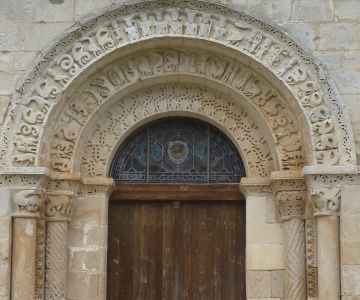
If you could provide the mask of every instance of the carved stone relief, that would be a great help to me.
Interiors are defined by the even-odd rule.
[[[341,106],[326,77],[314,63],[288,37],[275,29],[248,16],[215,5],[192,1],[174,1],[144,3],[126,6],[100,16],[96,19],[89,21],[68,34],[41,58],[41,63],[30,73],[18,88],[17,123],[11,156],[13,165],[29,166],[38,164],[39,148],[41,138],[50,112],[67,88],[83,71],[110,52],[138,41],[152,38],[171,37],[197,38],[226,46],[250,57],[261,64],[281,82],[296,99],[310,125],[315,163],[331,165],[353,163],[355,157],[353,152],[351,132]],[[111,92],[110,84],[121,85],[132,77],[146,74],[149,70],[145,65],[150,62],[143,58],[139,59],[138,72],[133,73],[133,68],[125,65],[121,72],[111,73],[109,78],[98,78],[94,85],[100,98],[106,98]],[[206,72],[214,78],[221,76],[232,83],[238,70],[219,61],[213,61]],[[262,98],[262,105],[266,105],[271,94],[266,94],[267,90],[260,90],[256,87],[257,79],[250,74],[242,78],[246,81],[234,81],[240,89],[248,84],[253,85],[249,98]],[[153,56],[155,70],[166,70],[171,73],[176,67],[176,58],[169,53],[166,57]],[[72,153],[75,140],[73,132],[64,131],[57,134],[68,142],[61,146],[64,153]],[[90,94],[85,96],[90,101],[89,105],[96,105],[99,99]],[[277,119],[280,123],[272,124],[276,129],[287,121],[282,117]],[[85,120],[88,110],[77,111]],[[74,110],[78,109],[78,103],[74,103]],[[62,117],[71,120],[71,115]]]
[[[226,128],[235,140],[248,164],[248,172],[257,176],[268,176],[273,164],[269,146],[260,131],[256,123],[248,117],[248,113],[232,100],[225,100],[223,95],[213,92],[208,89],[188,84],[163,84],[144,89],[124,97],[104,111],[101,118],[97,118],[92,130],[87,133],[88,140],[83,142],[81,173],[88,176],[107,176],[107,167],[112,158],[112,154],[118,145],[119,141],[142,120],[164,113],[184,113],[188,112],[208,118],[217,124]]]
[[[311,195],[314,213],[314,217],[315,216],[338,215],[340,210],[341,200],[341,189],[338,187],[325,187],[321,188],[317,188],[313,189]]]
[[[101,71],[70,96],[63,112],[56,126],[57,130],[54,136],[54,143],[51,147],[51,157],[52,169],[58,172],[67,172],[71,171],[71,165],[81,132],[91,118],[105,102],[128,85],[154,77],[178,74],[189,74],[193,76],[204,77],[220,83],[233,89],[255,107],[265,120],[272,133],[272,138],[278,146],[280,164],[282,169],[292,169],[301,167],[303,163],[303,156],[301,136],[294,120],[295,118],[286,107],[285,101],[277,91],[264,79],[258,74],[252,71],[247,67],[234,60],[227,60],[206,52],[187,51],[175,49],[157,49],[144,54],[140,54],[127,57],[112,64]],[[215,109],[221,114],[221,104]],[[198,111],[195,106],[194,112]]]

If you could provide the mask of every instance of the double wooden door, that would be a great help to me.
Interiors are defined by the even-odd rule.
[[[109,218],[108,283],[107,290],[109,300],[245,300],[245,213],[243,201],[141,201],[134,200],[127,201],[110,201]]]

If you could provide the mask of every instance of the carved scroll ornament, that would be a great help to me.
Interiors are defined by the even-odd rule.
[[[282,82],[296,98],[310,124],[315,161],[319,164],[329,164],[350,163],[354,161],[353,145],[341,105],[337,101],[327,80],[318,74],[318,67],[290,40],[282,33],[248,16],[218,6],[192,1],[175,1],[145,2],[141,4],[131,5],[104,14],[89,24],[77,29],[66,37],[41,58],[41,62],[19,88],[22,99],[17,111],[18,124],[13,146],[12,163],[19,166],[28,166],[37,164],[40,141],[50,112],[66,89],[77,77],[83,71],[110,52],[138,41],[161,36],[205,39],[234,49],[251,57],[262,64]],[[111,77],[117,85],[129,81],[131,76],[139,76],[147,62],[145,59],[143,67],[138,64],[139,72],[135,73],[125,65],[119,76]],[[171,73],[177,66],[172,63],[174,58],[170,55],[164,60],[159,57],[153,57],[157,62],[154,70],[166,70]],[[65,130],[58,134],[68,142],[63,152],[73,152],[75,138],[72,133]],[[104,80],[100,78],[95,85],[100,96],[107,97],[110,91]],[[220,68],[206,71],[214,77],[223,75]],[[87,110],[81,110],[79,114],[86,119]],[[225,72],[230,76],[227,80],[234,80],[229,69]],[[282,124],[284,118],[277,118],[278,122],[275,127]],[[266,91],[262,92],[263,101],[267,101]],[[337,134],[337,128],[342,128],[341,134]],[[221,66],[222,62],[217,62],[213,65]],[[63,118],[69,117],[69,122],[72,117],[64,114]],[[63,166],[68,163],[65,156]],[[92,97],[90,93],[88,97],[90,102]],[[338,151],[340,146],[344,151]]]

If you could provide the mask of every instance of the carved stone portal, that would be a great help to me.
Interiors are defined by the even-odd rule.
[[[148,1],[114,8],[93,19],[80,22],[46,50],[19,84],[0,133],[0,167],[11,169],[10,176],[4,171],[0,184],[13,188],[15,204],[12,277],[13,299],[44,299],[57,299],[65,297],[66,252],[67,224],[71,211],[71,194],[58,192],[72,190],[73,185],[83,186],[78,195],[89,195],[99,193],[99,176],[107,176],[113,151],[122,140],[135,129],[149,120],[169,115],[196,116],[212,123],[229,135],[242,153],[249,175],[270,181],[270,175],[274,170],[300,172],[304,164],[346,169],[356,164],[355,152],[350,123],[334,88],[323,69],[284,33],[250,16],[213,4],[195,1],[170,0],[166,1]],[[302,178],[272,178],[272,188],[280,219],[283,224],[286,243],[287,299],[306,299],[305,258],[305,227],[304,218],[307,189]],[[318,237],[336,228],[340,199],[338,189],[314,190],[312,203],[318,222]],[[316,295],[316,274],[317,260],[309,260],[307,271],[313,287],[307,296]],[[45,167],[50,184],[36,185],[36,167]],[[326,251],[324,256],[319,256],[319,280],[326,270]],[[315,226],[307,222],[307,234],[314,234]],[[336,258],[339,250],[333,242],[331,255]],[[44,208],[44,192],[51,191]],[[308,238],[307,245],[315,245],[314,239]],[[104,192],[100,200],[106,201],[108,194]],[[307,248],[308,255],[312,258],[316,256]],[[263,190],[270,190],[269,183]],[[107,182],[106,191],[112,184]],[[47,258],[45,272],[45,249]],[[326,285],[329,281],[320,281]]]

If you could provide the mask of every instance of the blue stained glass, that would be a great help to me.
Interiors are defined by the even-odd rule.
[[[170,118],[153,122],[142,128],[128,138],[119,148],[114,158],[111,169],[111,175],[116,182],[141,183],[224,183],[239,182],[241,177],[245,176],[245,171],[243,163],[235,146],[224,134],[214,127],[202,121],[186,118]]]

